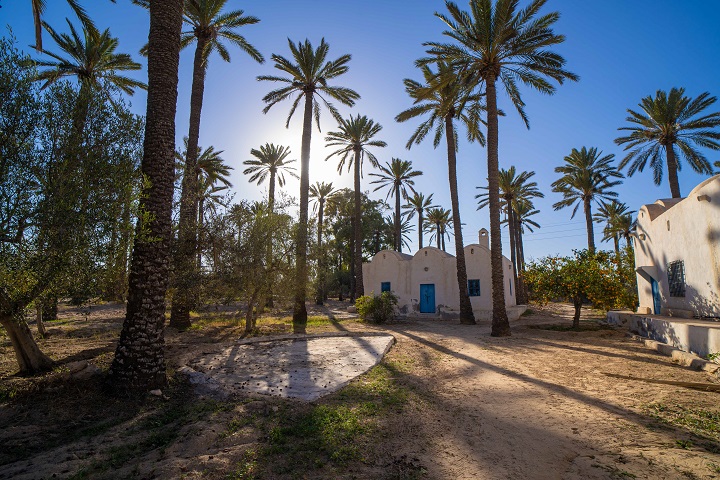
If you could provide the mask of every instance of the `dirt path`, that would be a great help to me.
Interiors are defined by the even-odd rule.
[[[514,325],[512,337],[496,339],[488,336],[490,326],[466,327],[451,323],[423,321],[391,328],[399,341],[391,356],[408,356],[414,359],[410,379],[427,400],[422,407],[405,415],[402,421],[406,429],[412,424],[413,438],[401,437],[386,448],[423,460],[430,478],[485,479],[527,478],[540,479],[638,478],[714,478],[719,475],[719,445],[711,438],[699,440],[686,430],[663,425],[653,414],[657,409],[672,408],[681,411],[709,410],[717,415],[717,394],[664,385],[608,377],[605,373],[642,378],[708,383],[709,376],[671,363],[669,359],[647,350],[620,331],[561,332],[530,328],[549,319],[531,316]]]
[[[320,479],[629,479],[720,478],[720,412],[717,393],[641,381],[718,382],[707,374],[681,367],[626,336],[624,331],[598,327],[594,322],[583,323],[587,331],[563,331],[550,325],[570,323],[570,310],[564,306],[540,309],[514,323],[512,338],[491,338],[489,322],[470,327],[432,319],[408,320],[381,327],[355,322],[337,305],[327,312],[332,321],[316,321],[308,331],[385,332],[398,340],[380,366],[336,393],[312,403],[262,396],[242,396],[221,402],[192,396],[185,384],[170,386],[165,397],[136,405],[102,396],[100,377],[81,382],[65,382],[62,370],[23,388],[23,379],[0,377],[2,391],[17,387],[17,395],[0,400],[0,478],[53,478]],[[81,359],[106,368],[121,319],[108,309],[86,319],[79,315],[60,322],[42,347],[57,358]],[[182,335],[168,331],[168,362],[171,372],[203,354],[234,345],[242,328],[221,318]],[[260,326],[275,333],[287,330],[287,321],[277,317]],[[11,364],[5,344],[1,365]]]

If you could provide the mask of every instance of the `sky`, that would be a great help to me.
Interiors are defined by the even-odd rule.
[[[571,220],[571,208],[555,211],[551,206],[562,198],[549,186],[560,176],[554,170],[574,148],[594,147],[621,160],[624,151],[612,141],[620,135],[629,108],[636,109],[642,97],[680,86],[693,98],[704,92],[720,95],[720,3],[716,0],[608,0],[602,1],[548,0],[543,12],[558,11],[561,16],[553,29],[567,40],[554,49],[567,59],[566,68],[580,76],[580,81],[560,84],[552,97],[521,87],[531,127],[527,129],[501,89],[498,104],[507,114],[499,123],[499,166],[537,172],[534,178],[546,197],[534,201],[541,214],[534,216],[542,228],[525,234],[525,252],[528,259],[557,254],[565,255],[588,245],[582,211]],[[261,22],[241,28],[239,32],[267,58],[260,65],[238,49],[230,48],[231,63],[223,62],[216,53],[210,60],[206,83],[199,145],[215,147],[234,170],[231,178],[236,199],[261,200],[267,193],[267,185],[250,184],[242,171],[251,149],[269,143],[289,146],[299,160],[302,122],[300,109],[285,129],[290,103],[276,105],[264,115],[262,97],[276,85],[255,80],[258,75],[275,75],[271,54],[289,57],[288,38],[296,43],[308,39],[316,46],[323,37],[330,46],[328,59],[351,53],[349,71],[332,83],[354,89],[362,96],[353,108],[338,105],[342,116],[364,114],[384,126],[377,138],[387,141],[387,147],[373,151],[383,165],[394,157],[409,161],[425,175],[418,177],[414,187],[445,208],[450,209],[447,161],[443,144],[435,151],[431,140],[407,150],[404,145],[420,121],[395,122],[394,116],[413,105],[403,87],[403,78],[423,79],[413,62],[425,54],[424,41],[445,41],[443,22],[433,14],[446,12],[443,0],[366,0],[358,3],[345,0],[268,0],[247,2],[228,0],[227,10],[241,9]],[[147,12],[125,0],[83,0],[83,4],[100,29],[108,28],[119,41],[117,52],[130,53],[144,68],[133,76],[146,81],[145,59],[137,53],[147,40],[149,22]],[[458,155],[459,197],[465,244],[476,242],[478,229],[489,228],[489,212],[476,210],[476,187],[487,185],[486,149],[461,140]],[[327,110],[321,117],[321,132],[314,128],[311,148],[310,181],[332,182],[337,188],[352,187],[352,173],[336,171],[337,159],[326,160],[325,135],[338,127]],[[0,0],[0,24],[10,26],[21,48],[35,57],[30,0]],[[615,191],[632,210],[670,195],[666,175],[661,186],[655,186],[649,169],[628,178]],[[194,44],[181,53],[179,91],[176,122],[177,145],[187,135]],[[65,19],[79,24],[64,0],[50,0],[44,19],[58,32],[69,31]],[[683,196],[705,178],[684,165],[678,178]],[[132,112],[145,115],[145,94],[141,91],[130,98]],[[385,198],[385,191],[373,192],[367,165],[362,185],[372,198]],[[299,182],[290,178],[284,191],[299,198]],[[49,35],[44,34],[45,50],[59,54]],[[602,225],[596,224],[596,242],[603,248],[612,249],[611,243],[600,244]],[[702,150],[711,163],[720,159],[720,152]],[[509,257],[508,235],[503,228],[503,253]],[[417,249],[417,232],[411,232],[411,252]],[[720,101],[707,112],[720,111]],[[457,3],[466,10],[465,0]]]

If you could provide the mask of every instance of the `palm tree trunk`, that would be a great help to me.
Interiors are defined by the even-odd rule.
[[[395,188],[395,216],[394,220],[395,232],[395,250],[401,253],[402,249],[401,234],[400,209],[400,185],[396,183]]]
[[[202,257],[203,245],[204,241],[203,239],[204,217],[204,206],[205,198],[199,198],[198,205],[197,231],[198,233],[198,243],[196,251],[196,266],[197,270],[201,275],[202,269]]]
[[[423,248],[423,212],[422,210],[418,210],[418,231],[419,249]]]
[[[516,301],[517,304],[524,305],[528,304],[528,293],[527,286],[524,280],[524,255],[523,251],[521,225],[516,213],[513,209],[515,227],[516,249],[516,258],[518,263],[516,267],[518,274]]]
[[[206,66],[202,56],[209,40],[202,36],[198,36],[194,59],[190,112],[190,119],[185,169],[182,182],[178,231],[178,246],[175,256],[175,269],[174,282],[176,288],[172,303],[170,322],[170,326],[184,331],[191,325],[190,312],[196,306],[199,276],[196,266],[197,236],[197,212],[199,196],[198,191],[198,173],[197,168],[198,148],[201,113],[203,103]]]
[[[588,248],[591,253],[594,253],[595,251],[594,230],[591,209],[591,202],[589,198],[583,199],[584,207],[584,211],[586,219],[587,232],[588,242]]]
[[[275,186],[276,174],[275,170],[271,169],[270,172],[268,200],[268,208],[271,216],[274,212],[275,198]],[[272,289],[274,282],[274,276],[272,272],[267,275],[267,297],[265,303],[266,306],[271,308],[274,306],[274,302]],[[270,269],[273,261],[273,236],[271,231],[270,233],[270,238],[267,247],[267,251],[266,264],[268,269]]]
[[[355,299],[364,295],[364,291],[362,267],[362,236],[361,205],[360,163],[361,159],[361,153],[359,149],[355,149],[354,168],[354,216],[355,220],[354,227],[354,255],[355,277]]]
[[[519,297],[518,288],[517,262],[516,228],[514,218],[514,211],[511,205],[511,202],[506,199],[505,206],[506,204],[510,244],[513,280],[513,284],[515,287],[515,291],[516,303],[518,303],[518,295]]]
[[[109,384],[116,392],[145,391],[161,387],[166,383],[164,352],[165,297],[168,283],[175,145],[175,119],[177,96],[178,71],[183,4],[183,0],[167,0],[163,2],[151,2],[148,65],[149,83],[143,157],[141,171],[149,180],[149,185],[142,193],[131,266],[127,310],[114,359],[109,370]]]
[[[678,178],[678,169],[676,156],[674,150],[674,145],[670,145],[665,147],[667,156],[666,163],[667,161],[668,177],[670,186],[672,198],[681,198],[681,196]]]
[[[618,254],[620,250],[619,247],[619,238],[617,234],[613,235],[614,246],[614,250],[616,254]]]
[[[468,325],[476,324],[470,299],[468,293],[468,284],[462,232],[462,226],[459,208],[458,189],[457,180],[455,139],[451,115],[447,115],[445,121],[448,161],[448,171],[455,242],[456,258],[456,272],[459,292],[460,304],[460,323]]]
[[[307,246],[308,224],[309,184],[309,168],[312,126],[313,97],[311,91],[305,94],[305,99],[301,153],[300,200],[299,220],[296,247],[295,301],[293,315],[293,333],[305,333],[307,321],[306,297],[307,283]]]
[[[510,327],[506,311],[504,289],[504,278],[500,218],[499,178],[498,141],[498,115],[497,104],[496,79],[491,73],[486,79],[486,93],[488,129],[487,142],[488,189],[490,220],[491,261],[493,314],[491,336],[511,336]]]
[[[319,203],[318,212],[318,235],[317,239],[318,251],[318,282],[316,294],[316,305],[324,305],[324,292],[325,274],[324,270],[325,266],[324,257],[324,252],[322,246],[323,220],[324,210],[324,199],[320,198],[318,202]]]
[[[436,223],[436,238],[437,248],[440,249],[441,247],[441,231],[440,224],[438,223]]]

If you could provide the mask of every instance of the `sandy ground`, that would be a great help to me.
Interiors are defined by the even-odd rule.
[[[395,370],[393,381],[412,393],[410,401],[395,413],[383,416],[367,459],[338,470],[320,469],[290,477],[261,474],[257,478],[601,479],[645,478],[649,479],[720,478],[720,411],[717,393],[646,381],[659,380],[717,384],[717,378],[675,364],[627,336],[624,330],[594,328],[582,332],[548,330],[537,326],[570,322],[570,308],[558,305],[536,311],[513,323],[513,337],[491,338],[489,322],[464,327],[452,321],[417,319],[377,327],[348,320],[318,325],[314,331],[386,332],[398,340],[383,363],[405,366]],[[32,443],[33,436],[50,435],[51,422],[36,411],[56,405],[79,408],[70,398],[60,402],[49,394],[59,387],[51,382],[49,387],[41,385],[0,404],[0,448],[34,448],[39,453],[9,464],[0,456],[0,478],[70,478],[256,478],[252,476],[229,476],[230,468],[252,448],[267,442],[261,431],[243,430],[243,435],[222,436],[227,420],[280,409],[297,401],[261,397],[236,398],[236,406],[185,427],[170,446],[155,452],[151,444],[122,464],[95,476],[81,476],[76,473],[104,456],[102,444],[109,449],[132,431],[130,419],[96,436],[66,442],[57,441],[44,448]],[[108,307],[102,314],[92,313],[50,328],[54,333],[42,346],[60,359],[87,359],[103,368],[108,363],[122,316]],[[168,359],[171,369],[179,368],[193,358],[235,344],[240,330],[210,325],[203,330],[181,334],[168,332]],[[11,350],[5,341],[0,347],[0,387],[19,386],[24,380],[6,376],[12,367]],[[341,392],[317,401],[315,405],[343,402]],[[331,310],[318,311],[334,318],[344,310],[336,304]],[[410,466],[390,476],[388,466],[399,463]],[[268,472],[270,467],[259,465],[256,472]],[[108,409],[122,406],[105,400]],[[66,350],[75,344],[83,346],[76,351]]]

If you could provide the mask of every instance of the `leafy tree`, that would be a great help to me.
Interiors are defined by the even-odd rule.
[[[499,185],[501,204],[506,213],[510,239],[511,259],[513,266],[513,274],[517,304],[527,304],[527,294],[522,276],[522,270],[519,260],[519,250],[520,246],[518,236],[519,222],[517,216],[517,211],[521,203],[528,203],[532,206],[532,198],[543,198],[544,194],[537,188],[537,183],[529,181],[536,173],[524,171],[517,174],[515,166],[511,166],[508,170],[500,169],[499,176]],[[489,192],[474,196],[478,201],[478,209],[483,208],[489,204]],[[487,191],[488,187],[476,187]]]
[[[301,100],[305,100],[304,107],[301,151],[300,202],[299,223],[297,236],[295,293],[296,297],[293,315],[293,328],[296,333],[304,333],[307,320],[306,300],[307,280],[308,207],[309,201],[309,165],[313,115],[319,131],[320,109],[319,97],[335,119],[341,119],[338,110],[324,97],[326,96],[352,107],[360,95],[348,88],[328,85],[329,81],[347,72],[351,56],[346,54],[333,61],[325,61],[330,47],[323,39],[316,50],[307,39],[296,46],[289,38],[288,42],[294,62],[275,54],[271,55],[276,68],[289,76],[284,77],[272,76],[259,76],[258,80],[282,83],[286,85],[270,92],[262,99],[267,105],[262,112],[267,113],[272,106],[296,95],[287,118],[286,127],[289,127],[290,120]]]
[[[480,130],[481,116],[485,109],[481,101],[481,95],[472,92],[472,84],[462,81],[449,63],[438,58],[436,62],[438,71],[434,72],[427,64],[420,67],[424,76],[425,84],[408,79],[404,81],[408,95],[414,100],[415,105],[397,116],[395,120],[402,122],[423,115],[430,115],[414,132],[406,146],[409,149],[413,143],[419,144],[431,130],[435,131],[433,145],[437,148],[444,134],[446,139],[449,182],[451,196],[452,220],[454,228],[458,286],[460,294],[460,322],[474,325],[475,321],[467,289],[467,276],[459,205],[457,181],[457,163],[456,156],[458,147],[456,127],[453,122],[457,119],[465,126],[468,140],[485,144],[485,138]]]
[[[355,287],[353,299],[363,295],[364,291],[362,272],[362,236],[361,191],[362,163],[365,156],[373,167],[378,167],[378,162],[373,153],[369,151],[367,147],[386,147],[386,142],[374,139],[383,127],[367,117],[358,115],[354,117],[350,116],[349,120],[339,119],[339,131],[329,132],[326,138],[326,146],[337,149],[327,156],[326,160],[335,156],[339,156],[338,172],[340,173],[347,162],[348,170],[354,167],[354,247],[354,263]]]
[[[433,193],[426,197],[421,193],[416,192],[406,200],[409,202],[403,206],[404,212],[408,220],[412,219],[417,213],[418,219],[418,241],[419,249],[423,249],[423,237],[424,215],[427,210],[435,207],[432,202]]]
[[[161,387],[166,383],[164,352],[165,297],[168,285],[171,235],[171,218],[174,176],[175,117],[177,98],[178,70],[183,7],[183,0],[167,0],[163,2],[152,2],[150,6],[150,25],[148,51],[148,81],[147,115],[141,171],[145,179],[141,197],[130,271],[127,311],[113,361],[109,371],[109,387],[117,392],[145,391]]]
[[[15,351],[20,371],[29,374],[50,368],[53,362],[39,350],[25,321],[25,309],[48,292],[75,294],[80,291],[99,295],[101,280],[109,276],[116,250],[124,248],[111,240],[118,227],[117,205],[121,205],[127,191],[132,192],[140,146],[137,140],[142,121],[128,112],[122,101],[110,106],[104,94],[90,89],[85,115],[88,123],[79,140],[73,125],[79,91],[67,82],[55,82],[41,93],[33,83],[38,72],[23,67],[27,62],[9,39],[0,39],[0,91],[5,92],[0,109],[0,259],[0,323],[7,332]],[[83,146],[83,175],[78,174],[79,145]]]
[[[197,163],[199,152],[198,145],[206,75],[211,53],[216,51],[224,61],[230,62],[230,56],[223,40],[239,48],[259,63],[265,62],[262,54],[242,36],[237,33],[237,28],[258,23],[259,19],[252,16],[244,16],[242,10],[223,12],[228,0],[185,0],[183,21],[190,29],[182,32],[181,41],[182,48],[189,46],[192,42],[196,42],[193,67],[193,77],[190,104],[190,114],[185,173],[182,180],[182,185],[178,231],[178,246],[174,256],[175,268],[174,281],[176,288],[172,303],[170,326],[183,330],[190,326],[190,312],[194,307],[199,276],[196,259],[198,246],[198,219],[199,185]]]
[[[273,144],[266,144],[257,149],[251,149],[251,155],[257,158],[244,161],[243,164],[249,167],[242,172],[246,175],[251,175],[248,182],[256,182],[260,186],[269,175],[269,185],[268,202],[271,212],[274,208],[276,178],[278,185],[282,188],[285,184],[285,173],[295,178],[299,178],[295,171],[295,167],[289,165],[297,160],[286,160],[291,152],[289,147],[277,146]]]
[[[318,213],[317,230],[318,272],[318,283],[316,293],[316,305],[323,305],[325,297],[325,250],[323,247],[323,228],[325,204],[334,195],[335,191],[332,183],[318,182],[310,186],[309,197],[315,199]]]
[[[428,42],[430,58],[424,59],[419,63],[433,63],[439,58],[455,66],[463,75],[463,81],[483,89],[487,110],[487,155],[489,194],[493,311],[491,336],[510,336],[510,328],[505,307],[500,222],[498,131],[497,82],[501,83],[524,122],[529,125],[517,84],[518,80],[527,86],[546,94],[553,94],[556,88],[546,79],[551,78],[561,84],[567,79],[578,80],[577,76],[564,69],[565,59],[548,48],[564,42],[564,36],[556,34],[551,28],[559,18],[559,12],[538,15],[547,0],[532,0],[526,8],[518,9],[518,0],[470,0],[470,13],[461,10],[455,3],[446,0],[445,4],[450,15],[435,13],[449,28],[443,33],[457,43],[446,43]]]
[[[391,162],[386,162],[386,165],[377,165],[382,173],[370,173],[371,176],[378,177],[370,184],[379,184],[374,191],[384,188],[388,188],[388,193],[386,197],[386,201],[391,197],[395,197],[394,231],[395,233],[395,251],[402,252],[401,229],[401,197],[406,200],[409,199],[408,190],[415,194],[413,178],[422,175],[422,171],[412,170],[412,162],[403,160],[396,158],[392,158]]]
[[[581,204],[585,213],[588,244],[588,250],[595,251],[592,211],[592,205],[593,201],[599,204],[602,201],[608,201],[612,198],[617,197],[617,193],[610,190],[623,182],[619,180],[609,180],[615,178],[624,178],[613,164],[614,154],[603,156],[595,147],[588,149],[583,146],[581,150],[573,149],[571,153],[564,158],[565,164],[555,168],[555,172],[563,175],[552,184],[553,191],[563,195],[563,199],[552,206],[556,210],[575,205],[571,217],[575,215]]]
[[[637,308],[636,276],[634,270],[634,257],[629,249],[619,256],[607,252],[575,251],[571,257],[546,257],[528,265],[526,276],[532,297],[538,301],[544,303],[560,298],[572,301],[574,306],[573,328],[578,329],[583,298],[588,298],[595,308],[607,310],[614,308]]]
[[[625,119],[631,126],[618,128],[629,132],[626,136],[615,139],[616,144],[625,146],[624,150],[628,152],[619,165],[619,170],[628,166],[628,176],[632,176],[636,171],[642,172],[649,160],[652,169],[655,185],[661,185],[663,172],[662,152],[664,152],[672,198],[681,198],[677,173],[681,166],[679,157],[684,157],[694,171],[706,174],[712,174],[712,168],[705,156],[697,148],[698,146],[716,150],[720,149],[720,133],[717,129],[720,124],[720,112],[698,116],[718,100],[706,92],[693,99],[684,95],[684,88],[672,88],[669,93],[661,90],[657,91],[655,97],[649,96],[642,99],[639,105],[641,112],[628,109],[630,116]]]

